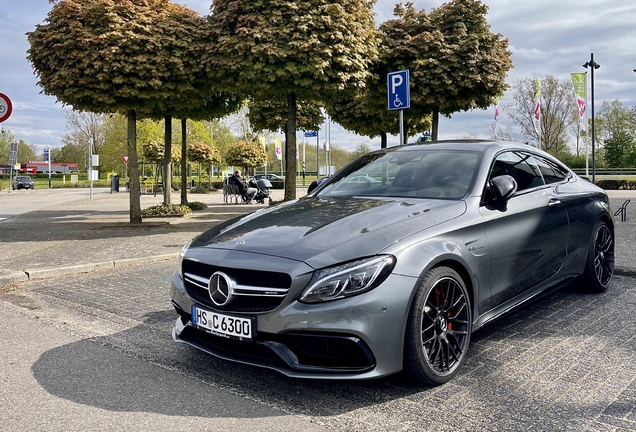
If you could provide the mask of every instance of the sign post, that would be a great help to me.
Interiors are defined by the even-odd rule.
[[[17,157],[18,143],[13,141],[10,145],[10,154],[9,158],[10,170],[10,182],[8,191],[10,192],[12,188],[12,184],[13,172],[17,163]]]
[[[122,158],[125,164],[125,176],[126,180],[128,178],[127,173],[127,169],[129,157],[128,155],[122,155]]]
[[[403,111],[405,109],[410,108],[410,85],[409,70],[402,70],[387,74],[387,94],[388,110],[399,110],[400,145],[404,145],[404,134]]]
[[[48,182],[49,190],[51,187],[51,171],[50,152],[50,148],[45,148],[44,151],[44,162],[47,162],[48,164]]]

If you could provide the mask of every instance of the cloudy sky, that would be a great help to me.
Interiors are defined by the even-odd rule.
[[[589,60],[592,51],[601,68],[595,72],[596,107],[606,100],[619,99],[629,105],[636,105],[636,34],[636,2],[632,0],[536,0],[525,2],[518,0],[483,0],[489,7],[488,20],[494,32],[500,33],[509,39],[514,67],[508,75],[507,82],[512,83],[519,79],[552,75],[568,80],[570,72],[583,72],[582,64]],[[66,127],[62,107],[53,97],[41,95],[30,65],[26,59],[27,41],[25,33],[34,29],[36,24],[42,23],[51,7],[47,0],[0,0],[0,92],[10,97],[13,103],[13,115],[0,126],[10,130],[16,137],[41,148],[59,146]],[[440,138],[465,137],[469,136],[487,138],[493,113],[491,109],[454,114],[451,120],[442,119],[440,126]],[[353,150],[358,143],[367,143],[373,148],[379,147],[379,139],[372,140],[348,133],[337,125],[331,125],[331,142]],[[378,0],[375,8],[378,24],[391,18],[395,0]],[[210,0],[180,1],[203,15],[209,12]],[[415,8],[428,10],[441,4],[443,0],[414,0]],[[500,126],[510,126],[504,108],[499,119]],[[503,108],[512,97],[508,93],[501,102]],[[397,144],[398,138],[390,136],[389,145]]]

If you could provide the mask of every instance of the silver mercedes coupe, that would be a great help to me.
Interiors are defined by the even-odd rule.
[[[212,228],[184,246],[171,285],[172,302],[178,314],[173,331],[174,341],[187,344],[221,358],[274,369],[288,376],[321,379],[370,379],[403,371],[421,383],[437,385],[452,379],[466,358],[472,333],[539,295],[570,283],[592,293],[606,290],[614,270],[614,222],[605,191],[578,176],[550,155],[527,145],[496,141],[440,141],[431,143],[395,147],[366,154],[312,187],[305,197],[245,215]]]

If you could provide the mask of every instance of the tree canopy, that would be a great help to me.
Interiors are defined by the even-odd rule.
[[[232,166],[237,166],[241,167],[245,170],[252,168],[252,169],[264,165],[267,160],[267,155],[261,144],[250,141],[239,141],[230,147],[225,155],[225,159],[228,164]]]
[[[55,96],[57,100],[78,110],[99,113],[125,113],[128,117],[128,150],[130,173],[130,220],[134,223],[141,223],[140,193],[137,162],[136,117],[172,115],[189,106],[185,97],[179,96],[196,94],[204,80],[198,57],[192,54],[192,47],[198,47],[204,33],[203,23],[196,12],[166,0],[61,0],[54,4],[45,21],[28,34],[29,43],[28,58],[33,66],[43,93]]]
[[[285,150],[286,172],[295,172],[296,150],[296,101],[325,101],[337,98],[339,92],[363,86],[368,70],[368,65],[377,53],[372,6],[374,2],[365,0],[335,0],[327,2],[308,0],[291,1],[281,0],[265,0],[238,2],[231,0],[213,0],[209,20],[209,52],[203,59],[211,75],[226,90],[240,89],[246,95],[258,100],[287,100],[287,123],[285,129],[286,143]],[[285,186],[285,199],[295,199],[295,176],[289,176]]]
[[[505,79],[508,71],[512,66],[507,40],[500,34],[493,34],[486,19],[488,7],[478,0],[452,0],[427,13],[423,10],[417,12],[411,3],[395,5],[394,13],[396,19],[386,21],[379,27],[384,36],[385,48],[390,61],[386,63],[393,70],[409,69],[411,85],[411,111],[421,117],[432,112],[432,138],[436,141],[438,134],[439,113],[449,116],[453,113],[478,108],[486,108],[491,105],[495,97],[502,95],[506,89]]]
[[[267,130],[272,131],[285,130],[287,122],[287,100],[271,100],[266,101],[250,100],[248,103],[248,116],[251,126],[257,130]],[[306,131],[315,131],[319,129],[321,124],[324,120],[319,103],[298,102],[297,107],[297,130]]]

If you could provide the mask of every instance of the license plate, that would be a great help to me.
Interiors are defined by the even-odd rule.
[[[214,335],[221,337],[249,341],[253,340],[255,333],[254,323],[252,318],[244,318],[222,314],[199,308],[193,304],[192,309],[192,323],[198,327],[203,329]]]

